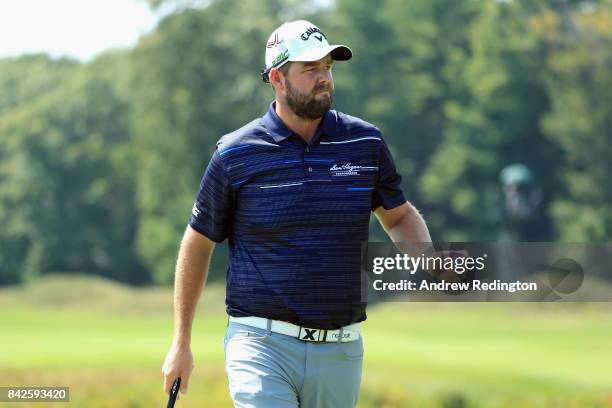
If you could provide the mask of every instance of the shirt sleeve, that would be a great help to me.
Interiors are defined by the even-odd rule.
[[[215,151],[203,175],[189,221],[190,226],[213,241],[217,242],[221,242],[228,237],[231,228],[233,201],[233,191],[229,176],[217,149]]]
[[[378,164],[379,169],[378,178],[372,195],[371,204],[372,211],[381,206],[388,210],[392,209],[406,202],[405,197],[401,188],[401,177],[398,173],[394,162],[390,152],[384,140],[381,141],[382,146],[379,153]]]

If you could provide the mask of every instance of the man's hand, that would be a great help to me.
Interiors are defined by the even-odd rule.
[[[437,279],[452,282],[459,282],[465,279],[463,274],[458,273],[452,269],[445,269],[444,264],[446,259],[450,258],[454,259],[459,258],[464,258],[468,256],[467,250],[443,250],[439,251],[431,250],[424,254],[429,258],[437,258],[441,259],[441,262],[436,260],[430,268],[424,268],[424,270]]]
[[[162,372],[164,376],[164,392],[169,393],[173,383],[176,378],[181,377],[181,383],[180,392],[183,394],[187,392],[188,386],[189,378],[194,367],[193,356],[189,346],[178,346],[177,344],[173,344],[168,352],[162,368]]]

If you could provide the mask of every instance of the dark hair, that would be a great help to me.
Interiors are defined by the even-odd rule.
[[[290,66],[291,62],[289,61],[280,67],[279,70],[286,76],[288,73]]]
[[[270,69],[265,69],[261,71],[260,75],[263,82],[267,83],[271,82],[269,80],[269,73],[272,68],[268,68]],[[278,69],[284,74],[282,75],[287,75],[289,68],[289,66],[291,62],[289,61],[284,64],[279,68]]]
[[[286,75],[287,77],[291,62],[287,62],[277,69],[282,72],[285,77]],[[274,89],[274,87],[270,82],[271,87]]]

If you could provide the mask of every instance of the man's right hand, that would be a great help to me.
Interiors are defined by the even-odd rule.
[[[169,393],[173,383],[176,378],[181,377],[181,385],[180,390],[181,394],[187,393],[189,378],[194,367],[193,356],[189,346],[180,346],[174,343],[170,348],[168,352],[162,367],[162,373],[164,377],[164,392]]]
[[[430,269],[424,268],[424,270],[437,279],[452,282],[460,282],[465,280],[467,276],[461,273],[456,272],[452,269],[439,268],[440,265],[434,263],[434,267]],[[444,260],[448,258],[464,258],[469,255],[467,251],[463,250],[443,250],[439,251],[432,249],[425,252],[425,255],[430,258],[440,258],[443,260],[440,264],[444,264]]]

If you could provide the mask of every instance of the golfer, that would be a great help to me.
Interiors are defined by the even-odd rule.
[[[329,45],[326,35],[312,23],[301,20],[283,24],[274,31],[265,45],[265,66],[261,78],[270,84],[276,97],[265,115],[220,138],[206,170],[180,248],[176,269],[174,338],[162,369],[166,393],[177,376],[182,378],[181,392],[186,392],[193,367],[193,358],[190,348],[192,323],[197,302],[206,279],[209,263],[215,243],[228,239],[229,247],[226,299],[228,323],[225,339],[225,363],[231,396],[236,407],[277,408],[343,408],[356,406],[359,394],[363,354],[361,323],[366,319],[365,304],[361,298],[360,267],[361,245],[367,241],[370,216],[374,213],[391,239],[396,242],[431,242],[430,236],[422,216],[404,197],[394,162],[379,129],[366,121],[331,109],[334,93],[332,70],[333,62],[350,60],[353,52],[345,45]]]

